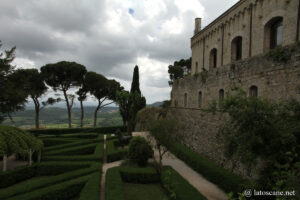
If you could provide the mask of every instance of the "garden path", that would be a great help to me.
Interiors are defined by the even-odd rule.
[[[214,184],[205,179],[204,177],[192,169],[186,164],[171,153],[169,153],[163,157],[163,165],[168,165],[172,167],[183,177],[192,185],[203,195],[209,200],[227,200],[228,198],[226,194],[219,188]],[[140,136],[144,137],[152,142],[153,142],[153,137],[152,139],[148,132],[133,132],[133,136]],[[155,157],[158,158],[158,153],[159,152],[155,151]]]
[[[21,166],[28,165],[28,161],[17,161],[15,157],[15,155],[12,155],[8,157],[7,162],[7,170],[11,170],[17,167]],[[2,171],[3,167],[3,162],[1,159],[0,164],[0,171]]]
[[[104,135],[104,150],[103,163],[102,170],[101,187],[100,189],[101,193],[100,200],[105,200],[105,181],[106,171],[110,168],[118,166],[121,164],[122,160],[120,161],[113,162],[109,163],[106,162],[106,135]]]

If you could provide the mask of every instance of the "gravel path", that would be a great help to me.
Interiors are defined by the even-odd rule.
[[[8,156],[7,163],[7,170],[11,170],[17,167],[21,166],[28,165],[28,162],[26,161],[16,161],[15,156],[13,155],[9,157]],[[3,162],[1,159],[0,164],[0,171],[2,171],[3,167]]]
[[[163,165],[168,165],[172,167],[183,177],[192,185],[203,195],[209,200],[227,200],[228,198],[226,194],[219,188],[215,185],[207,180],[201,175],[192,169],[182,161],[177,158],[176,158],[173,154],[169,153],[163,157]],[[151,138],[147,132],[135,132],[134,131],[133,136],[140,136],[144,137],[152,142],[153,142],[153,138]],[[159,152],[155,151],[155,157],[157,157]]]

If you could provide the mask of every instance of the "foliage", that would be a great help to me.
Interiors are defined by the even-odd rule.
[[[101,177],[101,173],[100,172],[93,174],[96,176],[91,177],[87,182],[81,191],[80,194],[79,200],[99,200],[100,192]]]
[[[160,178],[158,174],[156,172],[154,168],[150,167],[138,168],[140,167],[121,167],[120,170],[120,174],[122,178],[123,181],[133,183],[141,183],[145,184],[150,183],[156,183],[160,182]]]
[[[125,149],[119,149],[114,145],[117,140],[118,142],[118,139],[114,139],[112,140],[108,140],[106,143],[106,150],[107,162],[113,162],[119,160],[121,160],[126,154],[127,156],[127,150]]]
[[[129,101],[130,97],[130,93],[128,91],[124,90],[120,91],[117,91],[116,96],[117,102],[119,106],[119,110],[120,114],[122,116],[123,122],[124,127],[127,123],[127,122],[129,119],[130,104]]]
[[[170,78],[169,85],[171,86],[174,82],[174,81],[178,79],[183,78],[185,73],[188,74],[190,74],[191,68],[191,57],[188,59],[182,59],[173,63],[173,65],[169,65],[168,67],[168,71]]]
[[[187,147],[178,143],[171,143],[169,147],[170,151],[177,157],[183,161],[193,169],[204,177],[211,182],[215,184],[226,192],[232,192],[230,191],[238,192],[242,191],[242,186],[245,182],[245,180],[239,176],[234,174],[228,170],[225,169],[217,165],[217,164],[210,160],[191,150]]]
[[[103,104],[105,100],[111,100],[115,101],[116,99],[116,91],[120,90],[121,88],[120,84],[114,80],[110,80],[106,79],[103,75],[95,73],[96,72],[88,72],[85,77],[84,85],[83,86],[84,90],[88,91],[97,99],[98,103],[94,113],[94,127],[96,127],[97,115],[98,111],[103,107],[113,103],[114,102]]]
[[[67,107],[68,111],[68,116],[69,128],[71,128],[71,109],[73,105],[74,95],[71,96],[67,94],[67,91],[71,88],[80,86],[87,71],[85,67],[83,65],[73,62],[62,61],[57,63],[52,64],[48,64],[42,67],[41,68],[42,75],[43,75],[47,84],[52,87],[54,91],[59,90],[63,92]]]
[[[159,107],[161,107],[165,109],[170,107],[171,105],[171,100],[166,100],[164,102],[163,100],[163,104]]]
[[[124,196],[122,180],[120,175],[119,170],[120,167],[115,167],[107,170],[106,176],[105,193],[105,199],[108,200],[125,200]]]
[[[2,149],[2,152],[9,155],[13,153],[20,154],[22,155],[27,154],[29,149],[32,149],[33,151],[37,151],[41,150],[43,146],[43,142],[35,137],[31,134],[27,132],[17,128],[4,125],[0,125],[0,137],[2,141],[0,144],[0,149]]]
[[[128,155],[131,160],[136,163],[141,167],[146,165],[149,158],[153,157],[154,152],[153,151],[148,141],[144,138],[140,136],[136,136],[138,137],[133,137],[130,142],[129,147]]]
[[[175,120],[171,119],[160,119],[152,121],[149,130],[151,135],[155,138],[155,142],[154,147],[158,150],[159,154],[158,173],[160,173],[162,169],[162,161],[163,157],[168,151],[172,143],[177,142],[182,138],[180,134],[179,134],[182,129],[183,128],[181,124]]]
[[[69,147],[62,149],[58,149],[50,151],[44,153],[44,155],[70,155],[74,154],[79,155],[85,155],[93,153],[95,149],[96,145],[97,144],[93,143],[91,144],[87,144],[73,147]]]
[[[277,47],[277,48],[270,50],[268,54],[266,55],[270,58],[277,62],[281,62],[284,63],[288,62],[291,58],[291,50],[287,48]]]
[[[139,92],[137,93],[141,94],[141,93],[139,85],[139,70],[137,64],[134,69],[132,81],[130,94],[131,93]]]
[[[15,51],[16,47],[14,47],[9,50],[5,50],[4,52],[0,52],[0,108],[0,122],[3,121],[4,117],[9,116],[11,119],[10,114],[16,111],[21,110],[24,108],[24,104],[26,103],[27,94],[24,89],[24,81],[21,79],[16,79],[14,75],[14,68],[11,64],[15,57]],[[0,43],[0,49],[2,45],[2,44],[1,40]]]
[[[164,167],[162,171],[161,178],[162,183],[164,187],[168,192],[171,200],[175,199],[178,200],[188,200],[192,199],[195,200],[206,200],[206,198],[202,195],[191,185],[172,168],[170,167]]]
[[[237,160],[246,165],[249,171],[254,167],[258,158],[262,159],[267,163],[267,167],[263,170],[260,182],[267,189],[272,189],[275,184],[283,189],[292,189],[299,188],[299,182],[290,180],[299,180],[299,174],[296,173],[296,167],[300,159],[299,155],[293,153],[299,152],[300,146],[300,116],[299,112],[300,108],[300,103],[294,100],[287,102],[277,104],[261,98],[253,97],[248,98],[245,92],[235,87],[232,93],[221,103],[221,111],[229,114],[231,121],[219,131],[224,138],[225,144],[225,156],[232,159]],[[293,155],[292,160],[288,155]],[[282,168],[287,171],[282,173]],[[287,182],[294,183],[291,185]]]
[[[20,183],[16,185],[6,188],[0,191],[0,198],[3,199],[13,196],[19,195],[20,194],[29,192],[37,190],[37,189],[53,185],[59,183],[63,182],[83,176],[98,171],[101,166],[102,165],[94,165],[91,167],[89,167],[68,172],[60,174],[55,176],[47,177],[41,177],[38,179],[33,179],[25,181],[25,183]],[[24,187],[24,184],[26,184],[26,187]]]

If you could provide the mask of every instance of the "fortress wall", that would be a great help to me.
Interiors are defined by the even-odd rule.
[[[196,62],[198,62],[198,72],[202,72],[202,67],[209,71],[210,50],[216,47],[218,51],[217,60],[217,68],[231,63],[231,41],[237,36],[242,36],[243,40],[242,45],[242,60],[251,56],[259,55],[268,51],[266,47],[266,40],[265,27],[266,23],[274,17],[283,16],[283,46],[290,45],[296,41],[299,0],[241,0],[217,19],[191,38],[192,60],[192,74],[196,74]],[[222,45],[223,47],[223,56],[222,53]],[[204,54],[204,63],[203,60],[203,52]]]

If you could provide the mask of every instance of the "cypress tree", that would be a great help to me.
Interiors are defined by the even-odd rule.
[[[139,70],[137,64],[134,69],[132,82],[130,94],[131,92],[132,94],[135,93],[136,90],[140,95],[141,93],[139,86]]]

